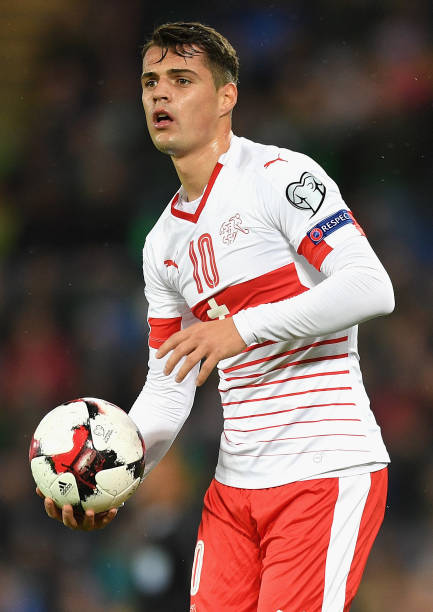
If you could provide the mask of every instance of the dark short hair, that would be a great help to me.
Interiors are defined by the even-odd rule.
[[[236,52],[228,40],[213,28],[197,22],[174,22],[161,25],[155,29],[151,37],[144,45],[142,49],[142,58],[151,46],[161,47],[161,57],[159,61],[163,60],[169,49],[182,57],[188,58],[204,52],[206,61],[212,73],[215,85],[217,89],[222,85],[231,82],[237,84],[239,71],[239,60]]]

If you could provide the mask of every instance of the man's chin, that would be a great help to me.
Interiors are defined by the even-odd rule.
[[[176,155],[176,151],[169,145],[163,145],[159,143],[154,143],[158,151],[164,154],[168,155],[172,157]]]
[[[177,153],[177,148],[173,142],[165,141],[162,139],[154,138],[153,141],[154,145],[157,149],[159,151],[163,153],[171,156],[175,156]]]

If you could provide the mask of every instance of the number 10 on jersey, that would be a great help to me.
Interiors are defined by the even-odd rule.
[[[199,271],[199,263],[193,240],[190,242],[189,249],[189,255],[193,265],[193,275],[197,288],[199,294],[203,293],[203,286],[201,277],[202,276],[206,284],[209,288],[215,288],[219,282],[219,276],[213,248],[212,239],[209,233],[204,233],[197,239],[197,245],[201,261],[201,276]]]
[[[206,233],[200,236],[197,242],[201,263],[201,270],[204,280],[209,288],[213,288],[217,286],[219,282],[219,276],[216,264],[211,235]],[[199,264],[194,245],[194,241],[191,241],[189,247],[189,253],[193,266],[193,275],[197,288],[198,294],[203,293],[203,286],[199,271]],[[210,307],[207,313],[210,319],[224,319],[226,315],[230,314],[226,304],[219,305],[213,297],[208,302]]]

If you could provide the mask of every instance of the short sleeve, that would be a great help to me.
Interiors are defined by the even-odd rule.
[[[338,244],[364,233],[343,199],[337,185],[315,161],[303,154],[281,150],[280,155],[280,163],[275,163],[264,171],[273,188],[271,213],[277,225],[298,253],[305,256],[308,261],[318,269],[327,255]]]
[[[147,238],[143,251],[143,272],[145,284],[145,294],[148,304],[149,346],[158,349],[170,336],[191,323],[192,313],[183,298],[174,287],[170,286],[168,275],[165,269],[158,266],[157,257],[157,252],[152,246],[151,242]],[[160,263],[165,266],[164,262]]]

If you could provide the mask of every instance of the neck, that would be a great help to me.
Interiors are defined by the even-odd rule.
[[[232,134],[230,129],[227,132],[217,137],[202,147],[183,156],[179,157],[173,156],[172,160],[179,178],[186,193],[189,201],[197,199],[202,193],[209,180],[213,170],[220,156],[228,150]]]

